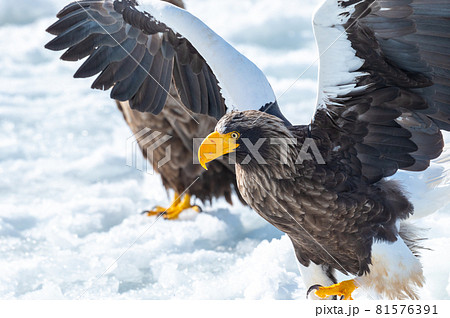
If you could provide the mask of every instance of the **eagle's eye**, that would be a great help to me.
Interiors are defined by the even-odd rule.
[[[233,132],[230,134],[231,138],[232,138],[236,140],[239,138],[240,134],[237,132]]]

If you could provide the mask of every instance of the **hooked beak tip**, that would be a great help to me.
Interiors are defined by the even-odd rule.
[[[205,163],[204,162],[200,162],[201,166],[206,170],[208,170],[208,169]]]

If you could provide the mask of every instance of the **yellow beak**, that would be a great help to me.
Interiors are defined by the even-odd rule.
[[[223,155],[233,152],[240,145],[236,143],[236,139],[232,138],[230,133],[223,135],[217,132],[213,132],[205,138],[199,148],[198,155],[199,161],[203,168],[207,170],[206,163],[207,163],[216,159]]]

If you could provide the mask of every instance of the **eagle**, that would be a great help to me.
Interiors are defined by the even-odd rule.
[[[413,211],[413,206],[401,186],[389,178],[399,170],[424,171],[433,159],[439,157],[444,146],[442,130],[450,131],[450,73],[448,36],[450,12],[450,4],[432,0],[425,4],[420,0],[325,0],[314,15],[313,24],[320,56],[318,96],[315,115],[308,125],[294,125],[283,115],[271,85],[261,70],[194,15],[174,5],[156,0],[132,1],[86,1],[72,3],[59,14],[66,19],[49,30],[57,36],[50,49],[67,48],[75,55],[85,46],[83,57],[93,70],[80,73],[86,77],[104,70],[96,81],[101,83],[103,78],[115,78],[103,88],[112,88],[112,97],[119,100],[130,100],[130,107],[142,112],[159,114],[164,107],[163,103],[142,103],[150,92],[143,70],[151,70],[153,57],[141,58],[132,75],[123,80],[114,63],[124,55],[135,56],[133,43],[145,43],[145,52],[155,52],[151,38],[158,34],[160,55],[174,59],[173,81],[186,110],[191,114],[208,114],[218,120],[213,132],[205,138],[198,149],[198,163],[213,172],[213,164],[227,162],[235,167],[237,188],[245,202],[267,221],[288,235],[292,242],[309,298],[336,298],[351,299],[355,288],[372,289],[387,298],[417,298],[417,290],[424,282],[416,231],[407,221]],[[225,93],[229,96],[227,109],[217,103],[204,103],[200,97]],[[215,90],[209,79],[194,77],[207,71],[212,73],[220,90]],[[95,6],[98,10],[94,16],[82,13]],[[169,78],[159,77],[162,87],[168,87]],[[223,182],[218,174],[209,186]],[[352,278],[338,281],[339,272]],[[94,33],[100,37],[89,38]]]
[[[201,207],[192,204],[191,196],[205,203],[213,199],[223,197],[232,205],[232,195],[237,189],[233,166],[225,161],[215,163],[210,172],[206,172],[200,166],[193,163],[193,154],[197,152],[193,147],[193,140],[207,136],[210,131],[214,129],[218,119],[226,112],[226,107],[216,78],[209,67],[196,54],[189,45],[180,46],[175,52],[159,34],[149,34],[137,27],[126,22],[128,9],[137,6],[136,1],[87,1],[72,2],[57,14],[59,20],[48,28],[47,32],[57,36],[46,45],[47,49],[58,51],[67,50],[60,58],[66,61],[76,61],[90,56],[75,74],[75,78],[85,78],[101,73],[92,85],[94,89],[108,90],[112,87],[111,98],[115,99],[118,107],[134,135],[144,156],[161,176],[163,185],[167,190],[171,189],[175,192],[173,201],[168,208],[159,206],[144,212],[149,216],[162,214],[165,219],[177,219],[181,212],[191,208],[201,212]],[[166,0],[172,4],[185,8],[182,0]],[[170,161],[160,164],[167,154],[169,147],[171,151]],[[190,64],[191,59],[195,59],[197,64]],[[215,182],[219,178],[221,182]]]
[[[225,154],[233,154],[239,191],[245,200],[259,215],[289,236],[300,264],[302,275],[312,297],[352,299],[352,293],[357,288],[375,291],[387,298],[417,298],[417,288],[423,286],[424,278],[418,254],[418,242],[413,227],[404,221],[413,213],[413,207],[399,183],[386,179],[400,169],[411,171],[424,171],[433,159],[441,154],[444,144],[441,130],[450,130],[450,55],[448,35],[450,30],[450,3],[401,0],[394,1],[360,0],[342,1],[326,0],[316,13],[313,22],[320,55],[319,92],[316,112],[309,125],[291,125],[281,118],[260,110],[237,111],[225,115],[217,124],[214,132],[205,139],[199,150],[199,161],[206,169],[206,164]],[[337,282],[336,270],[354,278]]]

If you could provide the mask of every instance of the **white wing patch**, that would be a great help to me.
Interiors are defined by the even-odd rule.
[[[356,72],[365,62],[356,56],[356,51],[352,48],[351,43],[348,38],[344,27],[354,10],[355,4],[346,8],[342,8],[336,0],[326,0],[319,8],[314,15],[313,24],[316,41],[319,51],[320,60],[319,67],[319,85],[317,103],[317,107],[324,107],[329,101],[329,99],[345,95],[357,89],[364,89],[364,87],[356,88],[357,78],[366,74],[361,72]]]

